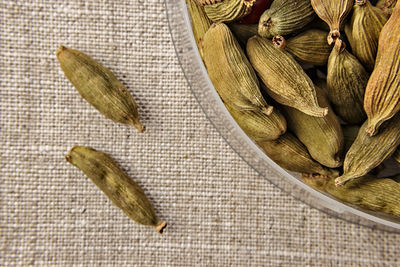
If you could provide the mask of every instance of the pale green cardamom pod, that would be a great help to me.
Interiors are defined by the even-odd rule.
[[[278,102],[284,105],[293,107],[311,116],[322,117],[327,115],[329,109],[320,107],[318,103],[314,85],[310,78],[305,73],[302,68],[288,52],[280,49],[275,48],[271,40],[266,39],[259,36],[254,36],[248,40],[247,47],[247,53],[253,66],[268,89],[268,94]]]
[[[390,18],[382,29],[379,39],[378,49],[375,67],[370,77],[365,91],[364,104],[364,108],[368,117],[368,126],[367,130],[370,135],[375,135],[378,131],[381,124],[395,115],[400,109],[400,52],[400,0],[396,5],[391,17]]]
[[[319,174],[325,177],[338,177],[338,171],[331,169],[326,168],[317,162],[312,159],[306,148],[294,135],[289,132],[287,132],[276,140],[270,141],[256,142],[266,154],[269,157],[276,163],[283,168],[289,171],[304,173]]]
[[[258,34],[258,30],[257,29],[258,25],[256,24],[247,24],[237,23],[233,23],[229,25],[229,27],[237,39],[242,45],[246,46],[248,39]]]
[[[248,136],[256,141],[263,141],[274,140],[286,132],[286,120],[275,108],[269,116],[259,111],[251,110],[247,110],[241,111],[231,107],[229,105],[225,104],[226,107],[232,116],[238,124],[242,129]]]
[[[282,36],[275,36],[273,39],[273,43],[277,48],[284,49],[290,53],[298,61],[302,63],[310,64],[320,66],[326,65],[331,51],[331,46],[327,44],[326,39],[327,35],[326,32],[319,30],[312,29],[304,32],[287,40]]]
[[[201,47],[199,44],[202,40],[205,34],[211,25],[212,23],[210,19],[207,16],[204,11],[204,8],[200,5],[199,5],[197,1],[193,0],[186,0],[187,5],[190,16],[191,17],[192,29],[196,43],[201,53]]]
[[[329,44],[335,43],[336,38],[340,38],[340,33],[341,27],[344,21],[351,10],[352,9],[354,0],[311,0],[311,4],[317,15],[329,25],[330,29],[327,40]]]
[[[303,175],[303,179],[308,185],[317,190],[324,191],[341,201],[367,209],[374,211],[383,212],[392,215],[400,217],[400,188],[399,177],[387,178],[379,178],[371,175],[367,175],[353,180],[349,182],[345,185],[340,187],[335,186],[335,179],[328,177],[328,178],[309,175]]]
[[[327,74],[328,96],[333,106],[336,113],[345,121],[351,124],[360,124],[366,120],[366,115],[363,106],[365,88],[368,82],[369,76],[368,72],[364,68],[362,64],[351,54],[347,50],[344,43],[339,38],[335,40],[335,45],[330,55],[327,68],[328,72]]]
[[[56,53],[58,59],[61,67],[65,75],[79,92],[82,97],[105,116],[114,121],[126,124],[131,125],[137,128],[139,132],[143,132],[145,128],[140,122],[136,104],[132,96],[126,88],[115,76],[112,72],[87,55],[75,50],[60,46]]]
[[[139,224],[148,225],[156,227],[157,232],[162,233],[167,223],[158,220],[155,214],[153,207],[149,201],[141,188],[122,171],[114,160],[106,154],[89,147],[79,146],[75,146],[70,151],[66,157],[67,161],[85,173],[103,192],[111,201],[114,205],[121,209],[126,215]]]
[[[250,13],[253,5],[256,0],[224,0],[224,1],[206,4],[204,6],[204,10],[207,15],[212,21],[216,23],[221,22],[225,22],[226,23],[239,20],[245,16]]]
[[[223,101],[232,107],[238,110],[253,110],[260,111],[268,115],[272,113],[273,108],[266,103],[259,88],[259,81],[253,69],[243,51],[231,32],[227,26],[222,23],[212,25],[205,35],[203,44],[204,60],[210,78],[215,88]]]
[[[261,37],[271,38],[277,35],[286,35],[297,32],[304,27],[314,19],[315,14],[309,0],[274,0],[271,5],[270,8],[265,11],[260,18],[258,28],[258,32]]]
[[[366,175],[370,171],[379,165],[393,154],[400,143],[400,113],[388,121],[383,125],[379,134],[372,137],[367,134],[366,129],[369,125],[366,121],[361,128],[356,139],[345,156],[344,165],[344,174],[336,179],[336,184],[341,185],[352,179]]]
[[[378,45],[378,41],[380,32],[387,20],[387,17],[382,10],[376,7],[372,6],[368,0],[356,0],[351,18],[345,25],[345,32],[348,38],[353,53],[370,73],[374,69],[375,61]]]
[[[342,165],[342,155],[344,144],[342,129],[338,119],[333,111],[332,111],[328,101],[321,89],[317,88],[317,93],[318,101],[322,106],[326,106],[330,109],[328,115],[324,117],[317,117],[311,116],[288,106],[282,106],[282,109],[287,120],[288,127],[299,139],[307,148],[312,158],[327,167],[335,168]]]
[[[347,154],[347,152],[350,148],[354,142],[357,136],[360,129],[360,127],[355,125],[344,125],[343,127],[342,125],[342,130],[344,138],[344,150]]]

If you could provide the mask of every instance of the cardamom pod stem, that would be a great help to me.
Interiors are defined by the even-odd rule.
[[[382,29],[379,39],[378,49],[375,67],[370,77],[365,91],[364,108],[368,117],[368,126],[367,131],[371,136],[377,134],[378,130],[382,123],[395,115],[400,109],[400,72],[399,74],[400,66],[400,0],[396,5],[393,14]]]
[[[75,146],[70,151],[66,157],[67,161],[85,173],[103,192],[111,201],[114,205],[121,209],[126,215],[139,224],[154,226],[159,233],[162,233],[166,226],[166,222],[159,221],[156,216],[154,209],[141,188],[122,171],[114,160],[107,154],[89,147],[79,146]]]
[[[56,53],[58,59],[61,67],[65,75],[79,92],[82,97],[106,117],[114,121],[126,124],[131,125],[137,128],[139,132],[143,132],[145,128],[140,122],[136,104],[133,98],[127,89],[115,76],[112,72],[87,55],[75,50],[60,46]]]

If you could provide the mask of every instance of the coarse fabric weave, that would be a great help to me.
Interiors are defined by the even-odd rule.
[[[400,235],[355,225],[326,215],[294,199],[273,186],[254,171],[234,153],[205,117],[190,91],[176,57],[170,35],[164,2],[160,0],[67,1],[41,0],[17,1],[1,0],[1,31],[0,42],[1,180],[0,185],[1,201],[0,266],[399,266]],[[148,129],[142,135],[131,127],[115,123],[105,118],[82,99],[61,71],[54,52],[60,44],[83,51],[114,71],[137,100],[142,121]],[[160,235],[151,227],[137,225],[111,204],[85,175],[64,160],[64,156],[72,146],[77,144],[90,146],[109,153],[136,182],[143,187],[161,218],[169,223],[164,235]]]

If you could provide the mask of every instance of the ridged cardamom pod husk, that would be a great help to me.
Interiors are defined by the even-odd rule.
[[[192,25],[192,29],[196,43],[199,49],[199,51],[202,55],[201,47],[199,44],[202,40],[205,34],[211,25],[212,23],[210,19],[207,16],[204,11],[204,8],[200,5],[199,5],[197,1],[193,0],[186,0],[187,5],[191,20]]]
[[[353,54],[357,57],[367,70],[371,72],[374,68],[378,44],[379,36],[382,28],[387,21],[387,17],[382,10],[376,7],[372,6],[368,0],[360,0],[355,2],[351,18],[345,25],[345,32],[348,38]]]
[[[261,15],[258,26],[258,32],[261,37],[271,38],[277,35],[287,35],[296,32],[301,29],[313,20],[315,15],[310,3],[310,0],[274,0],[269,8]]]
[[[332,44],[336,39],[340,37],[340,31],[342,24],[347,16],[351,10],[353,6],[353,0],[338,0],[334,1],[330,0],[311,0],[311,4],[318,16],[328,24],[330,28],[330,31],[327,39],[329,44]]]
[[[356,139],[345,156],[344,165],[344,174],[336,179],[336,184],[341,185],[352,179],[363,176],[376,167],[393,154],[400,143],[400,114],[398,114],[383,125],[379,134],[375,136],[369,136],[366,131],[368,124],[366,121],[361,127]]]
[[[266,154],[269,157],[276,163],[283,168],[289,171],[304,173],[319,174],[325,177],[337,177],[339,173],[335,170],[329,169],[324,167],[320,164],[312,159],[306,148],[294,135],[289,132],[287,132],[276,140],[272,141],[256,142],[262,149]]]
[[[382,29],[379,39],[378,49],[375,67],[370,77],[365,91],[364,108],[368,117],[368,128],[366,129],[370,135],[375,135],[382,123],[395,115],[400,109],[400,52],[400,0],[396,6],[392,15],[385,25]]]
[[[166,223],[158,220],[153,207],[141,188],[132,180],[128,176],[109,155],[89,147],[79,146],[75,146],[70,151],[66,157],[67,161],[85,173],[92,181],[97,186],[98,186],[114,205],[121,209],[129,218],[140,224],[154,226],[160,234],[166,226]]]
[[[221,22],[217,24],[213,24],[204,36],[203,46],[204,60],[210,78],[215,88],[224,102],[237,110],[255,110],[260,111],[268,115],[272,112],[273,108],[266,103],[259,88],[259,81],[253,69],[243,51],[231,32],[227,26]]]
[[[220,22],[224,22],[226,23],[239,20],[244,17],[250,13],[253,5],[256,0],[224,0],[224,1],[207,4],[204,5],[204,10],[208,17],[215,23]]]
[[[327,35],[324,31],[312,29],[304,32],[287,40],[282,36],[278,35],[273,38],[273,43],[277,48],[284,49],[290,53],[296,60],[300,62],[319,66],[323,66],[327,64],[328,59],[331,52],[331,47],[326,41],[326,37]]]
[[[330,109],[328,115],[324,117],[317,117],[311,116],[288,106],[282,106],[282,109],[287,120],[288,127],[299,139],[307,148],[312,158],[327,167],[335,168],[342,165],[342,155],[344,144],[342,129],[338,119],[335,114],[331,109],[329,102],[321,89],[317,88],[317,93],[318,101],[320,105],[328,107]]]
[[[145,128],[140,122],[136,104],[133,98],[127,89],[115,76],[112,72],[90,57],[76,50],[60,46],[56,53],[58,59],[61,67],[65,75],[79,92],[82,97],[106,117],[114,121],[126,124],[131,125],[137,128],[139,132],[143,132]]]
[[[268,89],[268,94],[278,102],[284,105],[293,107],[309,115],[313,116],[322,117],[327,115],[328,109],[320,107],[318,103],[314,85],[310,78],[305,73],[302,68],[288,52],[280,49],[275,48],[271,40],[266,39],[259,36],[254,36],[247,41],[247,53],[252,64],[258,74]]]
[[[343,124],[342,129],[344,140],[344,151],[347,153],[351,146],[354,142],[357,136],[360,129],[360,127],[356,125],[344,125]]]
[[[329,178],[309,175],[303,175],[303,179],[308,185],[317,190],[324,191],[343,202],[358,206],[363,208],[396,216],[400,216],[400,184],[398,181],[399,177],[389,178],[379,178],[372,175],[368,175],[355,179],[340,187],[335,186],[334,178],[328,177]]]
[[[347,50],[344,43],[338,38],[336,40],[328,61],[327,74],[328,96],[333,106],[336,113],[345,121],[352,124],[360,124],[366,120],[366,115],[363,106],[363,100],[366,86],[368,82],[369,76],[368,72],[364,68],[362,64],[350,53]]]
[[[390,17],[393,12],[395,6],[397,2],[397,0],[379,0],[376,5],[376,7],[380,8],[384,13],[386,15],[389,17]]]
[[[394,153],[392,157],[394,157],[392,158],[400,164],[400,148],[398,148]]]
[[[258,34],[258,25],[256,24],[245,24],[237,23],[233,23],[229,25],[229,27],[237,39],[242,45],[246,46],[248,39]]]
[[[226,107],[232,116],[238,124],[242,129],[248,136],[256,141],[265,141],[274,140],[286,132],[286,121],[282,114],[281,114],[275,108],[269,116],[259,111],[252,110],[246,111],[247,110],[241,111],[231,107],[229,105],[225,104]]]

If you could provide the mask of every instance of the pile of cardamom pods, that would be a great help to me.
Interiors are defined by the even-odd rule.
[[[391,157],[400,163],[400,37],[400,1],[392,0],[369,1],[364,0],[186,0],[192,23],[193,34],[212,83],[229,112],[246,134],[254,140],[272,160],[287,170],[301,173],[305,182],[315,189],[326,192],[341,201],[379,212],[400,216],[400,176],[381,178],[378,171],[385,160]]]

